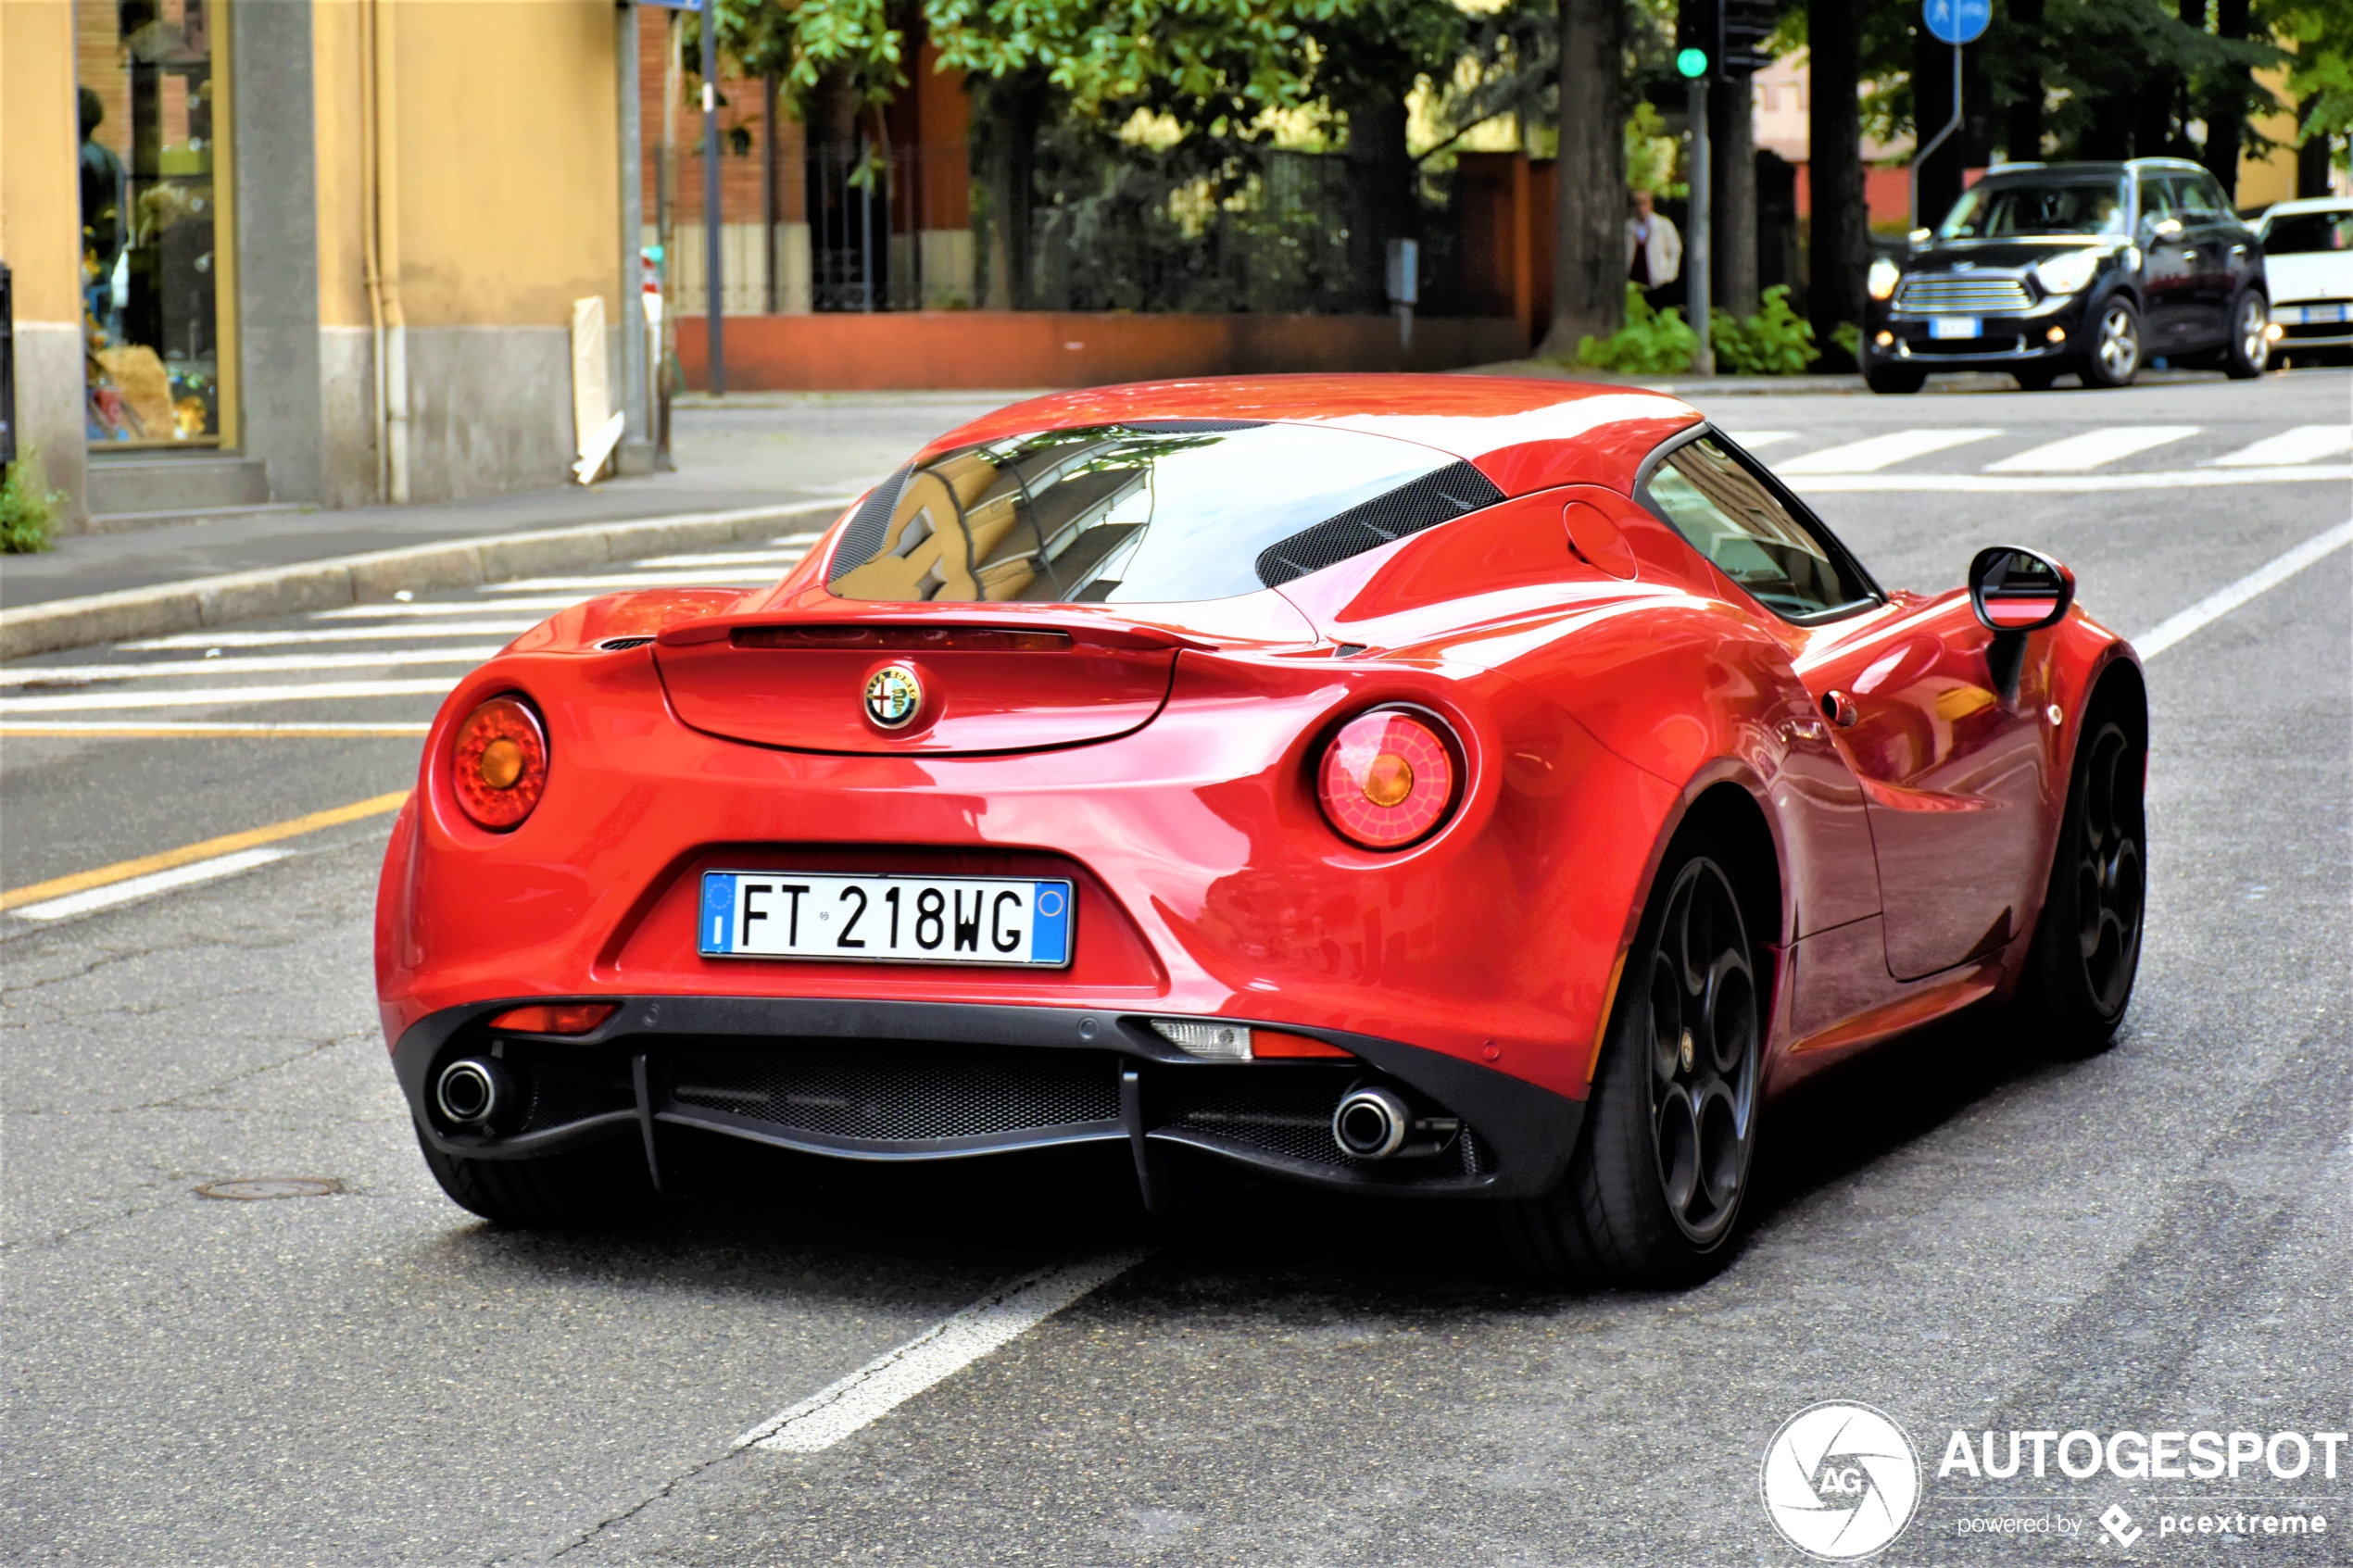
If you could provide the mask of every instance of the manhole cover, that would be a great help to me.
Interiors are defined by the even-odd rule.
[[[330,1196],[341,1192],[340,1183],[333,1179],[308,1178],[261,1177],[226,1180],[204,1185],[195,1189],[198,1196],[209,1198],[238,1200],[255,1200]]]

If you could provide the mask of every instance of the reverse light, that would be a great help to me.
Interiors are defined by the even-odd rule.
[[[1900,280],[1900,269],[1888,257],[1881,257],[1873,259],[1867,272],[1867,289],[1872,299],[1886,300],[1893,295]]]
[[[1447,740],[1429,722],[1404,711],[1377,709],[1345,723],[1327,747],[1318,772],[1319,799],[1334,829],[1356,844],[1378,850],[1403,847],[1428,834],[1447,817],[1455,801],[1456,767]]]
[[[538,717],[526,704],[514,696],[499,696],[478,706],[456,729],[452,750],[452,780],[459,805],[472,821],[486,828],[502,831],[513,828],[533,811],[544,792],[548,770],[548,745]]]
[[[582,1035],[598,1029],[618,1010],[618,1003],[560,1003],[529,1005],[506,1010],[490,1020],[489,1029],[520,1033],[560,1035]]]
[[[2078,293],[2090,283],[2097,271],[2101,257],[2095,251],[2077,251],[2043,261],[2034,267],[2033,273],[2037,282],[2048,295],[2062,296]]]
[[[1287,1032],[1209,1020],[1157,1019],[1151,1022],[1154,1031],[1188,1054],[1203,1060],[1238,1062],[1257,1060],[1353,1060],[1352,1052],[1310,1037]]]

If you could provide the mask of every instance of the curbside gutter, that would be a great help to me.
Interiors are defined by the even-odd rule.
[[[731,544],[769,533],[781,525],[828,526],[846,504],[837,501],[675,515],[454,540],[299,563],[0,609],[0,659],[184,632],[238,621],[391,599],[398,592],[480,586],[539,574]]]

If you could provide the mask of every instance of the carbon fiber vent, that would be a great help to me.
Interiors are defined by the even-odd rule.
[[[1504,493],[1468,461],[1462,461],[1412,482],[1271,545],[1257,557],[1255,570],[1262,583],[1271,588],[1403,537],[1505,500]]]
[[[914,470],[912,463],[889,476],[871,492],[852,519],[835,555],[829,583],[873,558],[881,549],[898,500]]]
[[[625,635],[612,637],[602,640],[594,645],[598,651],[622,651],[645,646],[652,643],[657,639],[650,635]]]
[[[1115,1123],[1120,1115],[1118,1073],[1114,1059],[1104,1053],[937,1045],[782,1039],[758,1047],[688,1044],[672,1058],[672,1098],[677,1104],[831,1136],[888,1142],[950,1140],[1090,1123]]]

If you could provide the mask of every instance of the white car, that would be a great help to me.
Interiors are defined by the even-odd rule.
[[[2277,336],[2273,347],[2274,358],[2299,358],[2315,349],[2336,353],[2353,347],[2353,199],[2333,197],[2286,201],[2271,207],[2257,227],[2263,245],[2271,318]]]

